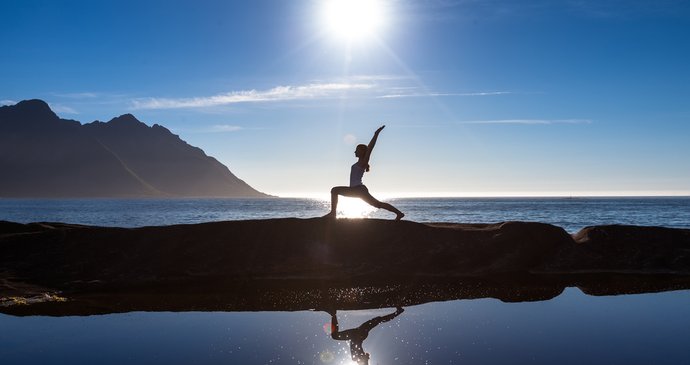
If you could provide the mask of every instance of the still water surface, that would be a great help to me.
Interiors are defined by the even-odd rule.
[[[538,302],[504,303],[495,299],[460,300],[430,303],[409,307],[396,317],[371,329],[361,347],[370,355],[370,364],[690,364],[690,291],[599,297],[585,295],[577,288],[568,288],[557,298]],[[354,364],[347,341],[336,341],[329,335],[331,316],[324,311],[298,311],[294,312],[141,312],[79,317],[17,317],[0,315],[0,364]],[[395,308],[357,311],[337,311],[340,331],[357,327],[368,320],[393,313]]]

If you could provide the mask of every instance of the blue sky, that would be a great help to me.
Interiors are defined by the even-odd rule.
[[[84,123],[130,113],[149,125],[159,123],[228,166],[237,175],[261,191],[281,195],[326,194],[333,185],[346,185],[356,143],[366,143],[377,126],[386,123],[364,181],[376,196],[413,195],[690,195],[690,4],[686,1],[626,1],[378,0],[378,27],[359,37],[336,34],[323,9],[330,0],[249,1],[1,1],[0,34],[4,51],[0,57],[0,100],[4,105],[31,98],[45,99],[61,117]]]

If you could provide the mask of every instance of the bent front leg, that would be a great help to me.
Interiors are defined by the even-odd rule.
[[[336,216],[338,201],[338,195],[348,196],[352,196],[353,192],[351,187],[345,186],[337,186],[331,189],[331,212],[327,215],[335,217]]]

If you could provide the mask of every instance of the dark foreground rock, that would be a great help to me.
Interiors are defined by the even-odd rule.
[[[21,224],[0,221],[0,297],[19,295],[26,297],[57,293],[71,299],[55,313],[84,313],[135,310],[255,310],[268,309],[297,310],[337,303],[355,308],[387,306],[391,301],[408,305],[434,300],[492,297],[507,301],[541,300],[556,296],[567,286],[577,286],[593,294],[615,294],[690,288],[690,230],[655,227],[613,226],[589,227],[572,236],[559,227],[541,223],[509,222],[494,224],[422,224],[408,221],[360,220],[329,220],[316,218],[237,221],[125,229],[50,223]],[[13,305],[0,310],[4,312],[22,310]]]

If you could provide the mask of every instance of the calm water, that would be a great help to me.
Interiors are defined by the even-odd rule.
[[[689,364],[690,357],[690,291],[621,296],[595,297],[583,295],[578,289],[572,288],[550,301],[507,304],[494,299],[461,300],[420,305],[406,308],[402,314],[371,329],[362,347],[371,357],[371,364]],[[348,343],[332,339],[328,334],[331,318],[326,312],[216,312],[154,313],[146,312],[80,317],[15,317],[0,315],[0,364],[353,364]],[[393,308],[367,311],[345,311],[337,313],[341,331],[359,326],[365,321],[392,313]]]
[[[495,299],[459,300],[429,303],[410,307],[394,318],[371,328],[361,346],[369,355],[372,364],[690,364],[690,291],[597,297],[585,295],[578,288],[568,288],[557,298],[539,302],[505,303]],[[0,364],[320,364],[354,364],[349,343],[330,337],[331,316],[324,312],[298,311],[294,312],[137,312],[104,315],[55,317],[38,316],[18,317],[0,314]],[[399,199],[390,201],[408,214],[406,219],[423,222],[496,222],[510,220],[537,221],[555,224],[574,232],[587,225],[616,223],[690,228],[690,198],[503,199]],[[20,222],[49,221],[128,227],[241,219],[321,216],[328,211],[328,202],[307,199],[60,200],[0,200],[0,219]],[[340,332],[356,328],[367,321],[394,313],[395,308],[357,311],[338,311]],[[344,204],[344,215],[389,218],[385,212],[374,212],[351,202]]]
[[[405,219],[421,222],[436,222],[487,223],[513,220],[546,222],[560,226],[572,233],[588,225],[615,224],[653,225],[682,228],[690,228],[690,197],[674,198],[497,198],[393,199],[389,201],[407,214]],[[18,222],[54,221],[82,224],[130,227],[229,220],[293,217],[306,218],[322,216],[328,212],[330,203],[323,200],[309,199],[210,199],[78,200],[30,200],[0,199],[0,219]],[[342,215],[354,217],[392,218],[392,214],[382,210],[376,211],[357,200],[341,199]]]

